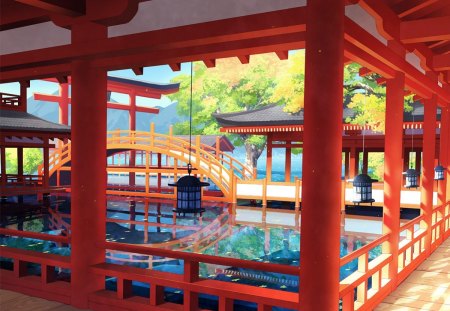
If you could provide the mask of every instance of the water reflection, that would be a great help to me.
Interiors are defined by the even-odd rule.
[[[201,217],[178,217],[173,211],[175,202],[118,197],[109,197],[106,209],[106,241],[145,245],[173,250],[287,265],[298,266],[300,258],[300,241],[299,216],[292,211],[281,211],[273,210],[263,214],[259,209],[244,207],[236,207],[236,215],[229,214],[227,204],[205,203],[206,210]],[[23,231],[29,231],[55,235],[71,235],[70,195],[53,195],[47,198],[26,197],[18,198],[11,198],[1,204],[1,227]],[[202,277],[290,291],[298,291],[298,277],[227,266],[210,265],[201,263],[200,272]],[[343,215],[341,225],[341,244],[340,255],[344,256],[380,236],[381,232],[381,218],[352,215]],[[149,256],[106,250],[106,261],[113,263],[176,273],[183,273],[183,260],[154,256]],[[0,245],[68,256],[70,252],[70,245],[62,245],[58,243],[33,239],[0,236]],[[356,271],[356,260],[341,268],[341,279]],[[370,255],[372,259],[381,250],[375,248]]]

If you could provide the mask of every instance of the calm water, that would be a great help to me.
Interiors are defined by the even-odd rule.
[[[205,203],[206,211],[201,218],[193,217],[174,217],[172,201],[154,203],[138,199],[109,197],[107,205],[106,241],[125,243],[147,245],[181,251],[198,253],[295,266],[299,266],[300,242],[299,229],[294,225],[292,213],[268,212],[265,226],[261,224],[260,211],[242,209],[238,209],[236,218],[228,214],[226,205],[219,206]],[[25,197],[22,209],[17,208],[17,198],[10,198],[1,207],[1,226],[6,228],[60,235],[70,231],[70,196],[54,196],[44,205],[35,203],[35,198]],[[262,272],[229,266],[220,267],[201,263],[200,272],[202,277],[290,291],[298,291],[298,277],[267,272]],[[381,220],[376,218],[369,220],[358,220],[353,218],[344,219],[344,229],[341,238],[341,257],[378,237],[381,230]],[[181,274],[183,270],[183,261],[155,256],[149,256],[107,251],[105,255],[108,262]],[[70,246],[57,243],[32,239],[0,236],[0,245],[68,256],[70,255]],[[344,278],[356,270],[356,261],[341,268],[341,278]],[[374,257],[380,250],[375,248],[370,255]]]

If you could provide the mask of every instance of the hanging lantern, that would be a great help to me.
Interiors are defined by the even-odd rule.
[[[414,169],[408,169],[407,171],[402,174],[406,176],[406,181],[405,188],[415,188],[419,187],[418,181],[419,175]]]
[[[444,178],[445,168],[443,166],[439,165],[435,167],[434,172],[435,170],[434,176],[434,180],[444,180]]]
[[[372,203],[375,201],[372,197],[372,183],[378,181],[365,174],[358,174],[353,180],[353,187],[354,191],[353,202],[357,204],[364,203]]]
[[[190,169],[188,164],[189,175],[184,176],[175,183],[168,184],[171,186],[177,187],[177,207],[173,211],[179,215],[183,214],[184,217],[186,213],[192,213],[197,214],[198,212],[201,216],[205,209],[201,207],[201,188],[205,186],[209,186],[209,183],[205,182],[201,182],[197,177],[190,175]]]
[[[205,209],[201,207],[201,187],[209,186],[209,183],[200,181],[197,177],[191,176],[192,168],[191,162],[192,142],[192,109],[193,87],[192,89],[193,81],[193,64],[191,61],[190,70],[190,91],[189,114],[189,160],[187,165],[188,175],[181,178],[175,183],[168,184],[177,188],[177,207],[173,211],[184,217],[186,213],[192,213],[197,214],[198,212],[201,216]]]

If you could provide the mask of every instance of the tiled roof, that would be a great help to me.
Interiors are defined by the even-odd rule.
[[[290,114],[284,111],[283,110],[284,106],[273,105],[269,105],[262,108],[250,111],[243,111],[234,113],[212,114],[214,116],[222,127],[233,126],[250,126],[293,125],[302,125],[304,121],[304,114],[302,109],[298,114]],[[344,122],[347,117],[352,117],[354,114],[353,110],[344,107],[343,120]]]
[[[254,110],[237,112],[233,113],[213,114],[214,116],[222,127],[247,126],[269,126],[292,125],[303,125],[304,121],[304,116],[303,109],[297,114],[290,114],[284,111],[283,110],[284,106],[273,105],[269,105],[262,108]],[[414,117],[414,122],[423,122],[424,112],[424,105],[416,101],[413,105],[413,111],[404,113],[404,122],[412,122]],[[344,107],[343,114],[343,124],[348,117],[353,117],[355,113],[351,108]],[[437,110],[437,120],[440,120],[440,109]]]
[[[0,131],[4,130],[15,131],[40,132],[70,134],[71,130],[69,126],[59,124],[51,122],[44,120],[26,112],[21,111],[9,110],[0,110]]]

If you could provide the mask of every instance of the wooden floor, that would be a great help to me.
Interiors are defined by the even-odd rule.
[[[27,296],[16,292],[5,290],[0,290],[0,310],[3,311],[54,311],[72,311],[81,310],[68,305],[57,302],[34,297]]]
[[[425,261],[391,294],[374,310],[378,311],[404,311],[429,310],[450,311],[450,238],[449,238]]]

